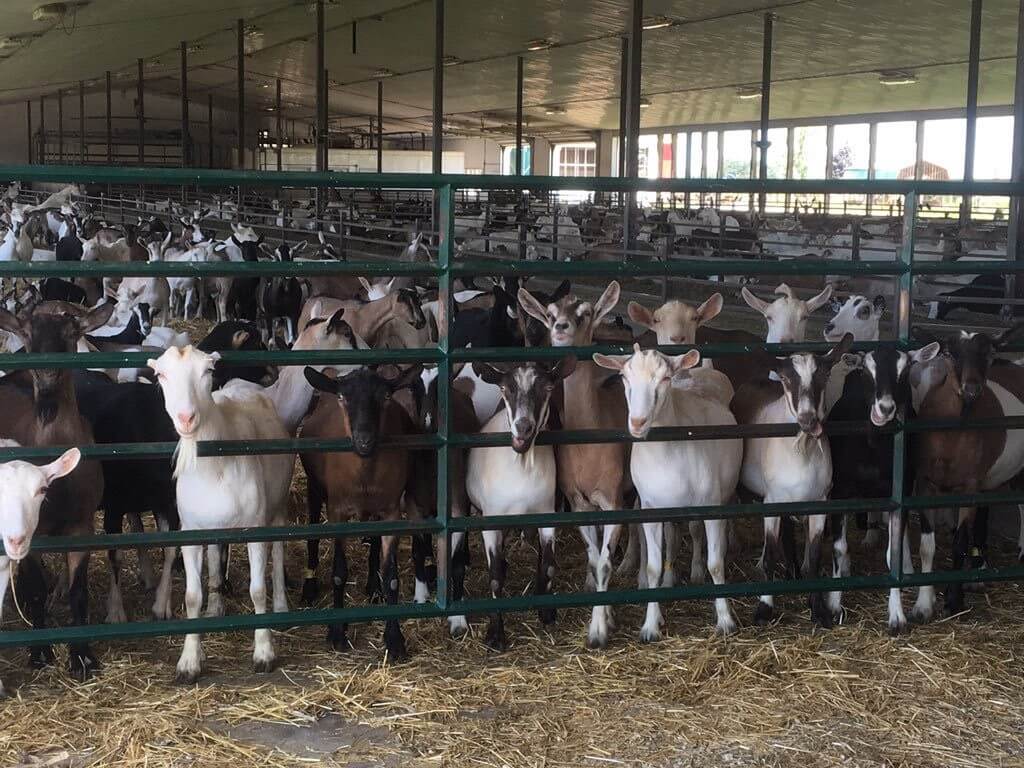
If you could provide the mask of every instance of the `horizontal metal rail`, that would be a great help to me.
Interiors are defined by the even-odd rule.
[[[915,261],[916,198],[921,195],[1024,196],[1024,184],[854,180],[803,181],[698,179],[665,181],[618,179],[327,173],[298,173],[0,166],[0,176],[25,181],[241,187],[364,188],[437,192],[440,200],[439,239],[430,263],[371,261],[149,263],[0,263],[0,277],[108,277],[123,276],[243,277],[358,275],[368,277],[391,275],[437,279],[442,317],[450,321],[451,281],[455,276],[504,275],[588,278],[696,278],[727,275],[891,277],[898,281],[897,340],[856,344],[855,349],[912,348],[910,313],[914,275],[999,274],[1024,271],[1023,261]],[[568,262],[454,258],[455,192],[459,190],[585,190],[599,192],[705,192],[731,194],[869,194],[902,196],[903,231],[897,244],[875,249],[867,238],[860,245],[861,255],[885,250],[892,258],[858,260],[734,258],[642,260],[623,253],[623,260]],[[897,421],[880,431],[895,436],[892,497],[771,504],[751,504],[452,518],[449,500],[450,450],[510,445],[508,433],[457,434],[452,427],[447,386],[438,391],[437,433],[380,439],[379,447],[437,452],[437,518],[219,530],[160,532],[79,537],[37,537],[32,548],[43,553],[75,550],[429,533],[449,544],[452,533],[478,530],[816,515],[877,511],[897,513],[944,506],[1024,503],[1024,494],[1001,491],[923,496],[903,496],[904,442],[909,434],[939,430],[1024,429],[1024,418]],[[712,585],[454,601],[449,592],[450,546],[439,547],[437,600],[432,604],[371,605],[352,608],[123,625],[77,627],[0,633],[0,646],[309,625],[561,607],[857,589],[871,589],[1024,578],[1024,567],[903,575],[901,547],[896,546],[890,572],[885,575]],[[437,348],[406,350],[223,352],[225,364],[330,365],[377,363],[421,363],[438,365],[440,381],[448,381],[456,365],[477,362],[555,360],[571,353],[584,360],[594,353],[630,354],[632,344],[612,344],[581,348],[449,349],[447,324],[443,324]],[[1,369],[143,367],[152,354],[104,353],[87,354],[0,354]],[[198,444],[199,456],[352,451],[351,440],[295,439],[264,441],[205,441]],[[795,423],[660,428],[651,431],[646,440],[752,439],[797,435]],[[82,445],[85,457],[107,460],[162,460],[174,454],[174,442]],[[824,342],[779,345],[760,343],[712,344],[699,349],[708,358],[756,353],[824,352],[834,346]],[[627,431],[614,429],[541,432],[538,445],[637,442]],[[0,458],[45,458],[59,454],[60,446],[1,449]],[[828,435],[879,433],[867,422],[827,423]],[[323,224],[384,230],[377,222],[327,216]],[[691,346],[659,346],[665,353],[680,354]],[[119,210],[110,198],[100,198],[107,211]],[[343,231],[337,234],[348,241],[366,239]],[[567,246],[537,241],[538,248]],[[261,228],[282,231],[271,222]]]

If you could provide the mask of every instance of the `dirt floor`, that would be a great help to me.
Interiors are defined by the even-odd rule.
[[[0,764],[23,766],[208,766],[240,761],[250,765],[407,766],[451,765],[518,766],[1001,766],[1024,765],[1024,701],[1019,650],[1024,644],[1024,591],[1017,585],[1001,585],[968,597],[968,614],[916,628],[908,637],[892,639],[885,632],[886,596],[867,593],[847,595],[847,624],[826,632],[812,627],[804,597],[782,598],[782,618],[769,628],[751,626],[751,601],[733,601],[743,629],[729,639],[714,638],[711,606],[703,601],[667,606],[666,640],[646,646],[636,640],[643,608],[617,608],[618,627],[608,651],[585,650],[586,610],[563,611],[549,631],[531,613],[508,616],[509,652],[493,654],[481,644],[486,618],[472,619],[472,636],[454,642],[441,621],[405,622],[411,661],[385,665],[379,624],[349,628],[354,649],[342,655],[330,650],[319,627],[273,633],[280,664],[269,676],[251,673],[251,634],[216,635],[204,639],[208,672],[197,686],[183,687],[172,682],[181,638],[128,641],[97,646],[104,669],[86,685],[73,682],[61,664],[38,673],[27,669],[25,650],[4,652],[0,672],[14,698],[0,704]],[[559,536],[558,592],[581,590],[585,559],[577,532],[567,529]],[[531,542],[517,537],[509,544],[510,590],[528,591],[537,554]],[[756,578],[757,530],[746,524],[728,579]],[[127,607],[134,619],[146,620],[150,601],[131,568],[125,580]],[[364,602],[365,549],[351,541],[349,597]],[[92,569],[92,615],[102,621],[107,578],[105,558],[94,557]],[[486,579],[480,542],[474,538],[468,593],[485,595]],[[853,547],[855,572],[880,572],[882,553],[863,550],[858,538]],[[994,548],[994,565],[1014,560],[1013,543],[1002,539]],[[289,577],[302,573],[303,549],[289,547]],[[228,612],[248,613],[252,605],[237,593],[227,601]],[[412,598],[408,547],[403,551],[403,595]],[[245,581],[244,552],[238,549],[232,571],[236,585]],[[183,578],[175,576],[175,603],[181,613]],[[6,625],[14,629],[22,621],[9,611]],[[940,537],[940,553],[948,552],[948,537]],[[58,605],[56,619],[66,621],[68,612]],[[678,569],[687,572],[688,551]],[[327,559],[319,576],[326,584]]]

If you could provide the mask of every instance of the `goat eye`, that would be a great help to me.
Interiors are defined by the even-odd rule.
[[[48,490],[48,486],[44,486],[44,487],[39,488],[36,493],[36,496],[41,497],[45,496]]]

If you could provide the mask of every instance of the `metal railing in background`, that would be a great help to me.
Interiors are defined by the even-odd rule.
[[[437,191],[440,203],[436,263],[329,261],[293,263],[0,263],[1,277],[214,276],[404,275],[437,279],[439,292],[438,348],[399,350],[224,352],[224,362],[290,365],[373,362],[437,364],[440,381],[450,381],[454,364],[475,361],[555,360],[569,354],[587,358],[594,352],[629,353],[629,347],[450,349],[453,279],[459,276],[496,275],[619,279],[731,275],[891,277],[899,281],[895,311],[896,340],[857,344],[860,350],[893,344],[904,350],[910,347],[914,275],[1015,273],[1024,271],[1024,261],[914,263],[916,205],[921,195],[1024,196],[1024,184],[841,180],[825,182],[733,180],[638,181],[615,178],[579,178],[211,171],[21,166],[0,168],[0,177],[30,182],[256,188],[261,187],[412,189]],[[1024,566],[904,575],[899,537],[892,542],[890,571],[881,575],[617,590],[606,592],[452,600],[448,584],[451,534],[455,531],[649,521],[679,522],[705,518],[738,518],[883,510],[900,516],[905,527],[907,510],[965,504],[1024,502],[1024,493],[955,494],[936,497],[903,496],[906,434],[919,431],[964,429],[964,422],[896,422],[889,427],[896,440],[891,497],[886,498],[781,504],[735,504],[698,508],[672,508],[453,519],[449,508],[449,455],[452,447],[509,445],[509,434],[455,434],[452,429],[448,387],[438,387],[437,433],[386,439],[380,445],[437,451],[437,518],[419,521],[363,522],[271,528],[37,538],[32,548],[42,552],[208,543],[222,543],[427,532],[438,535],[436,601],[426,604],[373,605],[197,619],[38,629],[0,633],[0,646],[295,626],[525,610],[542,606],[570,607],[705,598],[902,587],[935,584],[1024,579]],[[900,196],[903,214],[902,239],[894,259],[782,261],[719,258],[586,262],[456,259],[453,245],[458,190],[576,190],[582,188],[596,192],[633,194],[639,192],[769,194],[880,194]],[[0,369],[137,367],[145,364],[147,353],[35,354],[0,354]],[[200,443],[199,456],[352,450],[351,441],[298,439],[246,443],[222,441]],[[653,430],[648,440],[691,440],[796,435],[796,424],[660,428]],[[112,460],[172,454],[173,443],[85,446],[85,456]],[[599,443],[635,440],[625,430],[546,431],[537,439],[541,444]],[[714,344],[700,348],[707,357],[753,352],[825,351],[832,345],[814,342],[798,344]],[[62,447],[0,449],[0,459],[59,456]],[[1024,427],[1022,418],[970,422],[971,429]],[[829,434],[864,432],[873,428],[867,423],[828,423]],[[662,346],[663,352],[679,354],[689,346]]]

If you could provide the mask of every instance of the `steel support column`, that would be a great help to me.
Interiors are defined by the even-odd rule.
[[[45,109],[45,96],[40,96],[39,102],[40,104],[40,131],[39,154],[39,164],[46,164],[46,132]]]
[[[212,169],[215,163],[214,142],[214,116],[213,95],[209,92],[207,105],[208,117],[208,167]]]
[[[432,111],[432,172],[437,175],[442,173],[444,97],[444,85],[443,66],[445,35],[445,0],[434,0],[434,20],[435,24],[434,35],[433,86]],[[440,231],[440,198],[436,189],[433,195],[432,216],[432,230],[436,232]]]
[[[317,171],[322,172],[326,171],[327,165],[326,125],[327,121],[327,112],[325,100],[327,89],[327,83],[325,41],[325,13],[324,0],[317,0],[316,5],[316,113],[316,127],[315,131],[316,141],[316,157],[315,166]],[[321,220],[325,207],[324,192],[318,187],[315,194],[317,220]]]
[[[246,135],[245,114],[245,42],[244,19],[237,19],[237,45],[236,58],[237,92],[236,98],[237,102],[236,124],[237,138],[237,167],[244,170],[246,166],[245,155],[245,139]],[[238,194],[241,196],[241,189]]]
[[[376,138],[377,160],[377,173],[383,173],[383,132],[382,128],[383,120],[383,81],[378,79],[377,88],[377,134]]]
[[[762,182],[768,178],[768,153],[769,143],[768,139],[770,108],[771,80],[773,44],[773,28],[775,17],[774,13],[768,12],[764,16],[761,91],[761,104],[758,149],[759,147],[759,178]],[[758,210],[760,214],[764,215],[766,204],[766,192],[762,190],[758,196]]]
[[[1024,118],[1024,0],[1021,0],[1018,18],[1017,57],[1013,112],[1014,122],[1011,174],[1011,181],[1024,183]],[[1010,212],[1008,224],[1008,258],[1012,261],[1024,261],[1024,197],[1013,197],[1010,203]],[[1024,279],[1019,279],[1018,273],[1010,273],[1006,275],[1007,283],[1007,295],[1019,299],[1024,298]]]
[[[84,165],[86,161],[85,114],[85,82],[81,80],[79,82],[79,164]]]
[[[63,90],[58,88],[57,93],[58,117],[57,126],[58,164],[64,164],[64,157],[63,106]]]
[[[971,182],[974,178],[974,167],[980,62],[981,46],[982,0],[972,0],[971,12],[970,38],[966,108],[965,153],[964,164],[964,182]],[[971,196],[964,196],[961,201],[960,218],[961,226],[969,222],[971,214]],[[1020,130],[1019,123],[1015,129]]]
[[[619,107],[618,177],[626,177],[626,139],[628,119],[629,43],[629,37],[624,35],[621,39],[620,72],[619,88],[620,92]]]
[[[110,70],[105,72],[106,121],[105,129],[106,133],[107,162],[108,166],[113,164],[113,142],[112,119],[112,75]]]
[[[523,100],[524,78],[524,58],[520,55],[517,59],[516,98],[516,117],[514,158],[515,162],[513,175],[518,177],[522,175],[522,152],[523,130]]]
[[[633,179],[638,178],[639,172],[638,144],[640,129],[640,99],[642,55],[643,17],[643,0],[633,0],[629,21],[630,26],[628,67],[626,161],[626,176]],[[624,231],[623,244],[626,251],[633,250],[636,234],[633,230],[633,217],[636,205],[636,193],[630,192],[627,196],[623,225]]]
[[[276,79],[275,103],[276,125],[276,142],[277,146],[276,157],[276,167],[278,172],[283,171],[283,128],[282,105],[282,84],[280,79]]]
[[[869,146],[868,179],[874,179],[876,175],[877,145],[877,133],[878,125],[877,121],[872,121],[869,125]],[[866,197],[866,203],[865,216],[871,216],[873,208],[873,195],[869,194]]]
[[[26,100],[27,132],[27,161],[29,165],[33,164],[34,155],[33,148],[34,139],[33,136],[32,111],[32,105],[31,100]]]
[[[190,149],[189,110],[188,89],[187,54],[187,42],[183,40],[180,44],[180,77],[181,99],[181,160],[183,168],[191,166]]]
[[[137,159],[139,166],[144,165],[144,139],[145,121],[144,98],[144,60],[139,58],[137,62]]]

